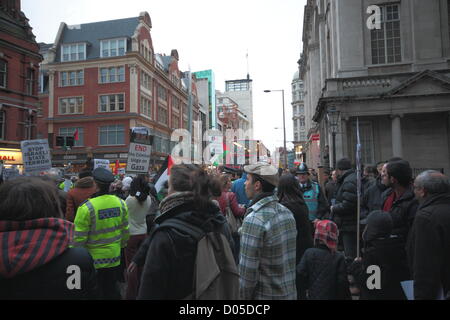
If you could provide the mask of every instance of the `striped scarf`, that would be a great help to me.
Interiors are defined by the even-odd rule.
[[[74,225],[70,222],[59,218],[43,218],[39,219],[24,221],[0,221],[0,278],[12,278],[17,275],[28,272],[46,264],[60,255],[66,250],[73,236]]]

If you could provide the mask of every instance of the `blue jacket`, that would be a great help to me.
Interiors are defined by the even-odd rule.
[[[245,192],[245,182],[247,177],[247,173],[244,172],[241,178],[233,182],[232,186],[231,191],[235,193],[237,198],[237,202],[246,206],[248,206],[248,205],[250,201],[247,197],[247,196]]]

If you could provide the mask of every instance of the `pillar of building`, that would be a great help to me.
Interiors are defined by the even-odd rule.
[[[403,157],[402,140],[401,123],[401,119],[402,115],[395,115],[391,116],[392,134],[392,153],[393,157]]]

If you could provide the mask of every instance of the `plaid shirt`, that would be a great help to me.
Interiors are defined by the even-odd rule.
[[[239,271],[240,275],[240,298],[246,300],[266,300],[297,299],[296,286],[295,262],[296,258],[296,237],[297,233],[295,220],[291,211],[277,202],[277,196],[269,196],[262,199],[250,207],[248,212],[239,231],[241,235],[241,241]]]

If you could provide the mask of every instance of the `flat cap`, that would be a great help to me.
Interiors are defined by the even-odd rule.
[[[112,173],[108,170],[100,167],[101,168],[96,168],[92,173],[94,180],[105,184],[112,183],[115,179]]]
[[[278,171],[275,167],[269,164],[265,163],[258,163],[256,164],[244,166],[244,171],[248,173],[249,174],[257,175],[267,182],[277,187],[278,185],[279,178]]]

